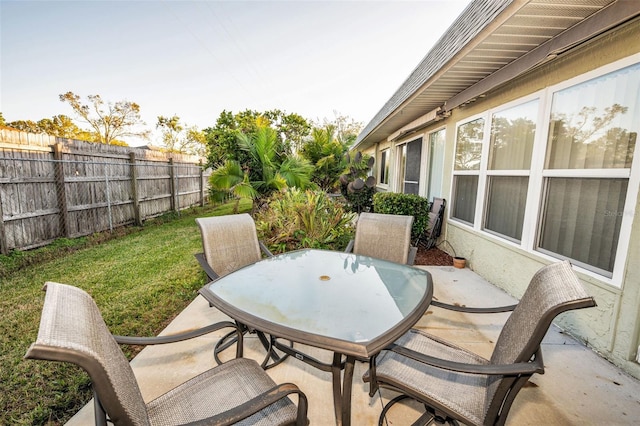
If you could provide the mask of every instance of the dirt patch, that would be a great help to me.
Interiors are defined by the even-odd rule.
[[[449,266],[453,265],[453,260],[451,256],[443,251],[437,248],[433,248],[426,250],[419,246],[414,265],[428,265],[445,266]]]

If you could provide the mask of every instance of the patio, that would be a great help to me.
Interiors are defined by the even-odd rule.
[[[625,425],[636,424],[640,418],[640,381],[629,376],[554,326],[543,340],[543,353],[546,371],[545,375],[536,375],[518,395],[511,410],[507,423],[515,425],[531,425],[550,424],[559,425],[590,424]],[[152,399],[178,384],[211,367],[214,363],[212,353],[214,343],[225,331],[184,342],[145,348],[131,363],[139,382],[145,400]],[[488,357],[504,320],[508,314],[470,315],[430,308],[416,326]],[[435,285],[434,297],[443,301],[452,301],[469,306],[493,306],[513,303],[514,299],[470,270],[441,266],[420,266],[432,273]],[[294,359],[290,359],[281,365],[268,371],[276,382],[294,382],[305,392],[309,400],[309,417],[311,425],[330,425],[334,423],[330,374],[322,372]],[[356,363],[352,396],[352,424],[357,425],[376,425],[383,403],[394,397],[393,393],[384,390],[373,398],[368,397],[368,387],[360,378],[367,368],[366,364]],[[161,334],[169,334],[202,326],[228,318],[212,307],[199,295]],[[410,424],[418,415],[411,405],[393,408],[387,416],[389,426]],[[253,334],[245,338],[245,356],[262,360],[263,349]],[[92,424],[93,404],[88,404],[66,424],[70,426]],[[331,360],[331,353],[308,347],[308,353],[322,360]]]

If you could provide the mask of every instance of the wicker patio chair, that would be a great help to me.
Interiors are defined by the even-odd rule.
[[[417,247],[411,246],[411,233],[414,216],[372,213],[362,212],[359,216],[356,226],[355,238],[350,241],[344,251],[392,261],[397,263],[413,265],[417,252]]]
[[[84,291],[72,286],[50,282],[45,285],[46,295],[37,339],[28,350],[25,357],[31,359],[70,362],[83,368],[90,376],[94,392],[95,422],[99,425],[105,425],[107,421],[117,425],[161,425],[206,424],[224,425],[233,424],[271,424],[275,425],[288,424],[307,425],[307,397],[293,384],[276,385],[255,361],[242,358],[234,359],[201,374],[148,403],[144,402],[133,372],[116,339],[109,331],[93,299]],[[237,327],[232,322],[222,322],[217,327]],[[288,398],[290,394],[297,394],[298,407]]]
[[[198,261],[210,280],[214,280],[249,264],[259,261],[262,257],[262,253],[271,258],[272,254],[264,244],[258,240],[255,223],[249,213],[200,218],[195,219],[201,232],[203,247],[203,252],[195,255]]]
[[[413,398],[426,406],[427,410],[415,424],[428,424],[435,419],[452,424],[459,422],[471,425],[503,425],[517,393],[533,374],[545,372],[540,345],[552,321],[559,314],[569,310],[596,306],[595,301],[585,291],[566,260],[546,266],[535,274],[522,298],[505,323],[494,348],[492,356],[488,360],[439,338],[414,329],[409,331],[370,362],[370,369],[365,373],[364,380],[370,383],[370,395],[373,396],[379,387],[394,389],[402,394],[388,402],[380,416],[381,425],[389,408],[404,398]]]
[[[248,213],[201,218],[197,218],[196,222],[200,228],[204,252],[194,255],[210,280],[215,280],[245,266],[261,260],[263,252],[268,258],[273,256],[266,246],[258,239],[254,220]],[[261,365],[265,369],[274,367],[286,359],[287,355],[281,355],[272,348],[271,339],[259,330],[255,332],[267,353]],[[214,349],[214,356],[218,364],[222,363],[219,354],[234,344],[237,340],[234,332],[231,332],[218,341]],[[244,325],[240,324],[245,333],[250,331]]]

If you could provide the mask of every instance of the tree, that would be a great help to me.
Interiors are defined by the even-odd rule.
[[[315,127],[323,128],[329,125],[335,127],[335,134],[334,136],[339,142],[345,144],[348,148],[354,143],[363,128],[363,122],[357,122],[348,116],[342,115],[336,111],[334,111],[335,118],[332,120],[324,119],[322,124],[315,124]]]
[[[311,130],[311,125],[301,116],[297,114],[285,114],[278,110],[275,110],[278,114],[274,121],[275,125],[283,135],[284,143],[286,148],[289,153],[293,153],[298,152],[302,145],[305,137],[308,136]]]
[[[46,118],[38,121],[37,124],[38,128],[45,133],[49,134],[49,135],[62,138],[86,140],[91,137],[90,132],[81,129],[73,122],[71,118],[65,115],[56,115],[50,119]]]
[[[8,123],[8,126],[12,128],[26,132],[33,133],[44,133],[38,127],[37,123],[31,120],[18,120]]]
[[[88,124],[93,130],[97,142],[104,144],[113,144],[120,138],[131,136],[148,139],[149,135],[149,130],[140,131],[134,129],[138,126],[145,125],[140,116],[140,108],[138,104],[127,101],[119,101],[114,104],[110,102],[106,104],[99,95],[87,95],[88,104],[83,104],[79,96],[70,91],[66,93],[59,95],[60,100],[69,104],[80,119]]]
[[[211,195],[213,201],[221,202],[231,197],[236,198],[236,202],[233,213],[237,213],[240,199],[255,199],[259,194],[249,181],[248,174],[243,171],[240,165],[237,161],[227,160],[224,164],[215,169],[212,173],[209,179],[211,187]]]
[[[207,150],[206,139],[204,133],[195,126],[190,126],[186,128],[186,133],[185,138],[186,144],[185,149],[187,153],[204,157],[206,156]]]
[[[285,154],[278,150],[280,145],[278,139],[276,130],[266,124],[266,120],[258,118],[255,132],[249,134],[241,133],[237,136],[237,144],[240,150],[244,152],[249,159],[244,165],[236,160],[226,160],[224,164],[216,168],[210,178],[213,200],[221,200],[229,197],[261,199],[275,191],[290,187],[297,187],[301,189],[312,187],[311,178],[313,166],[303,159],[290,155]]]
[[[63,115],[57,115],[50,118],[44,118],[36,122],[31,120],[17,120],[4,125],[23,131],[36,134],[43,133],[56,137],[69,139],[73,139],[91,142],[96,142],[96,137],[92,132],[79,128],[70,117]]]
[[[305,119],[296,114],[287,114],[279,110],[260,112],[252,110],[247,110],[236,113],[224,110],[218,118],[215,127],[204,129],[208,151],[208,165],[212,167],[220,166],[228,160],[238,161],[244,167],[248,167],[251,160],[247,153],[239,148],[237,137],[241,134],[251,134],[257,132],[258,122],[264,123],[274,129],[277,143],[277,151],[283,154],[293,154],[310,131],[311,126]]]
[[[2,112],[0,112],[0,126],[6,126],[7,124],[3,116]]]
[[[279,145],[276,130],[258,120],[258,129],[252,134],[241,134],[238,138],[239,148],[248,153],[254,166],[254,170],[249,170],[249,176],[252,180],[252,184],[260,194],[266,195],[275,190],[279,190],[288,186],[304,189],[312,185],[310,178],[313,167],[307,162],[294,156],[278,151]]]
[[[314,165],[314,171],[311,179],[323,190],[327,192],[335,191],[339,178],[347,166],[346,155],[349,148],[347,144],[342,142],[336,138],[336,126],[332,124],[326,124],[323,128],[315,127],[311,133],[311,138],[304,143],[300,151],[301,156]]]
[[[224,164],[228,161],[236,161],[244,166],[249,160],[248,155],[239,149],[238,142],[238,135],[245,133],[253,133],[256,129],[256,119],[260,116],[256,112],[249,110],[234,114],[234,112],[223,110],[217,120],[215,127],[205,129],[204,132],[208,147],[208,166],[215,168]]]
[[[163,146],[169,151],[202,156],[206,155],[206,142],[204,133],[200,131],[194,126],[181,125],[179,116],[175,115],[171,117],[159,116],[156,128],[161,130]]]

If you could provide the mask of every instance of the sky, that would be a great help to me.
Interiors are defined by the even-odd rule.
[[[366,125],[389,99],[468,4],[471,0],[371,1],[136,1],[112,0],[56,1],[0,1],[0,110],[7,122],[18,120],[39,120],[61,114],[75,118],[72,108],[59,100],[59,95],[71,91],[86,101],[88,95],[100,95],[105,102],[131,101],[138,104],[147,129],[154,131],[158,116],[179,116],[182,123],[202,129],[213,126],[222,111],[239,112],[248,109],[263,111],[275,109],[298,114],[317,124],[341,115]],[[129,145],[159,144],[156,131],[150,141],[128,139]],[[79,127],[89,127],[78,120]]]

